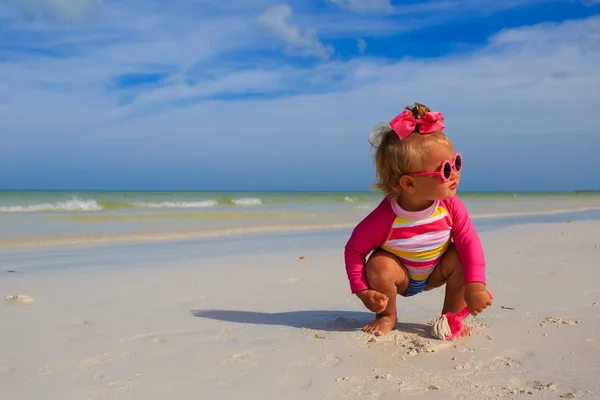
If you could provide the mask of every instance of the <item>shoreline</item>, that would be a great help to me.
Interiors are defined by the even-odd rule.
[[[123,234],[85,235],[55,237],[34,237],[4,240],[0,241],[0,252],[4,249],[33,249],[41,247],[102,245],[104,244],[123,243],[165,242],[182,240],[205,239],[224,237],[264,234],[290,233],[296,231],[308,232],[312,231],[319,232],[332,230],[353,229],[363,216],[357,216],[356,221],[322,224],[253,225],[236,228],[227,228],[158,232],[143,233],[139,232]],[[497,221],[500,228],[504,223],[510,225],[518,225],[522,223],[535,223],[539,221],[544,222],[544,217],[552,217],[575,220],[600,219],[600,207],[577,207],[577,208],[531,212],[477,213],[472,214],[471,217],[476,225],[492,221],[492,224]],[[550,222],[558,222],[552,218],[545,218]]]
[[[6,192],[9,193],[19,192],[60,193],[79,193],[83,192],[96,193],[174,193],[377,193],[377,190],[342,189],[334,190],[312,190],[308,189],[302,190],[298,189],[294,190],[270,190],[264,189],[254,190],[246,189],[242,190],[226,189],[202,189],[192,190],[170,189],[89,189],[82,188],[74,189],[26,189],[1,188],[0,193]],[[600,193],[600,189],[572,189],[574,190],[556,191],[460,191],[458,195],[485,194],[530,194],[555,195],[568,194],[591,193]]]
[[[191,210],[230,209],[235,206],[245,208],[264,207],[268,208],[286,205],[299,205],[316,204],[327,205],[354,204],[367,205],[381,200],[384,196],[378,191],[355,192],[351,191],[255,191],[220,192],[214,191],[169,192],[149,191],[0,191],[0,216],[4,214],[74,212],[101,213],[115,211],[148,211],[153,209],[178,210]],[[527,202],[531,200],[590,202],[596,207],[600,202],[600,192],[592,191],[571,192],[460,192],[459,196],[468,202],[477,201],[491,202],[500,200],[510,202]]]

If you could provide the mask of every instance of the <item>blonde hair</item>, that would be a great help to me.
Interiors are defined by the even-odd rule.
[[[449,138],[441,131],[425,135],[419,134],[419,126],[417,125],[413,133],[401,141],[398,136],[391,128],[389,124],[378,124],[369,136],[369,141],[373,149],[375,149],[374,162],[376,169],[376,181],[373,186],[381,191],[387,196],[395,200],[402,194],[399,184],[400,177],[409,173],[421,172],[425,160],[432,148],[441,144],[451,145]],[[431,111],[427,106],[415,102],[415,106],[404,107],[412,113],[415,118],[420,118],[427,112]]]

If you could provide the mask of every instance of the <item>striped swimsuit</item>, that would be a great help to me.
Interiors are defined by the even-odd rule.
[[[366,257],[373,251],[380,248],[395,255],[408,271],[410,279],[408,289],[403,295],[409,297],[424,291],[427,279],[451,244],[454,243],[463,267],[465,282],[485,282],[485,261],[481,243],[466,209],[460,199],[456,196],[447,200],[437,201],[428,209],[418,212],[408,212],[399,207],[397,203],[384,198],[379,206],[363,219],[355,228],[345,247],[345,256],[346,269],[352,294],[369,288],[364,272]]]
[[[424,290],[428,278],[450,245],[452,221],[446,209],[437,202],[431,207],[419,213],[407,213],[393,202],[392,207],[396,214],[388,240],[381,248],[397,256],[408,271],[410,279],[408,289],[404,296],[411,296],[419,293]]]

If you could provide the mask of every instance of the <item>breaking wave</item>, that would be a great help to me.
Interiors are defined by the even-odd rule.
[[[38,212],[61,211],[100,211],[105,208],[93,199],[81,199],[77,197],[73,197],[72,199],[63,202],[35,204],[36,205],[24,205],[4,206],[0,207],[0,212]]]
[[[52,203],[46,203],[23,205],[0,206],[0,213],[53,212],[95,212],[107,210],[118,210],[138,208],[163,209],[181,209],[208,208],[220,205],[247,206],[258,206],[266,204],[261,198],[238,198],[240,199],[226,198],[216,200],[182,201],[133,202],[129,202],[114,200],[107,200],[85,199],[75,196],[69,200]]]

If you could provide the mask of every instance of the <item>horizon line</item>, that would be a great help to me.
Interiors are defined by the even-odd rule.
[[[288,190],[282,189],[271,190],[265,189],[176,189],[86,189],[82,188],[78,189],[26,189],[0,188],[0,192],[183,192],[204,192],[208,193],[213,192],[246,192],[263,193],[267,192],[274,193],[305,193],[309,192],[318,193],[344,193],[348,192],[361,193],[377,193],[381,191],[377,190],[339,189],[332,190],[302,189],[292,189]],[[491,193],[505,194],[510,193],[536,193],[534,194],[549,193],[553,194],[562,193],[600,193],[600,189],[578,189],[574,190],[558,190],[554,191],[542,190],[540,191],[530,190],[466,190],[458,193],[468,193],[472,194]]]

